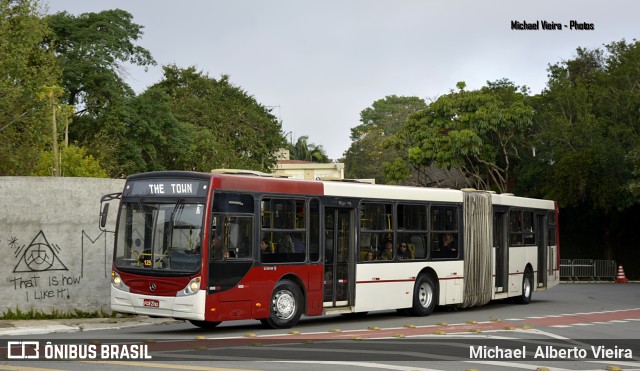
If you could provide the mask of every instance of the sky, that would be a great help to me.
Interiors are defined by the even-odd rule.
[[[577,47],[596,48],[615,41],[640,39],[640,2],[636,0],[487,0],[483,1],[463,0],[436,1],[432,0],[115,0],[43,0],[50,13],[65,11],[74,15],[118,8],[132,13],[134,22],[143,26],[143,35],[137,44],[149,50],[159,65],[146,70],[135,66],[125,66],[127,83],[138,93],[162,80],[162,65],[175,64],[183,69],[192,65],[216,79],[228,74],[231,83],[243,89],[280,119],[288,141],[307,134],[310,143],[322,145],[330,158],[339,159],[350,145],[350,128],[360,125],[360,112],[386,96],[416,96],[429,102],[455,88],[457,82],[465,81],[468,89],[479,89],[489,81],[507,78],[517,85],[530,87],[532,95],[539,93],[546,86],[548,65],[574,58]],[[561,25],[563,30],[512,30],[512,21],[530,24],[544,21]],[[592,30],[570,30],[571,21],[594,25]]]

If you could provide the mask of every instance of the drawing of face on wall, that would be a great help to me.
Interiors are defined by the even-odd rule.
[[[53,271],[59,271],[61,270],[68,271],[68,269],[62,262],[57,255],[61,250],[58,246],[50,244],[41,230],[27,247],[23,246],[18,248],[15,254],[20,257],[18,262],[13,271],[15,273]]]

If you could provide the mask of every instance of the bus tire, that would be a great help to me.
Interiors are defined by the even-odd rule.
[[[514,298],[515,303],[520,304],[527,304],[531,301],[533,289],[533,275],[530,269],[526,269],[523,277],[522,290],[522,294]]]
[[[189,322],[193,325],[203,329],[212,329],[218,326],[221,322],[202,321],[198,320],[189,320]]]
[[[413,306],[409,310],[412,315],[419,316],[428,316],[433,312],[437,304],[437,288],[431,275],[424,274],[419,276],[414,287]]]
[[[302,294],[299,287],[294,283],[288,280],[281,280],[275,287],[271,296],[270,303],[270,316],[266,318],[261,319],[262,324],[269,328],[280,329],[291,328],[297,323],[301,316],[302,312]]]

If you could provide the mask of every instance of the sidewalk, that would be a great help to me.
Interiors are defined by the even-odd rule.
[[[131,317],[109,318],[88,318],[49,320],[0,320],[0,336],[13,336],[36,335],[54,333],[67,333],[98,330],[118,329],[143,326],[179,323],[180,321],[169,318],[153,318],[145,316],[135,316]]]

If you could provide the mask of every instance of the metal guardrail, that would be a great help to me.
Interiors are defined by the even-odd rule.
[[[578,281],[614,281],[616,277],[617,269],[616,261],[610,260],[576,259],[561,259],[560,264],[560,276],[561,280],[571,281],[569,282]]]

